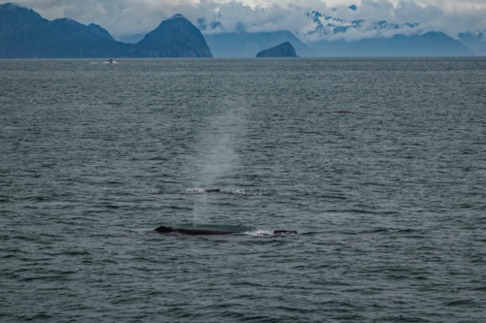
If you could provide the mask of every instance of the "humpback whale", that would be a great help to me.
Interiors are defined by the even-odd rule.
[[[241,234],[241,232],[237,232],[218,230],[198,229],[194,229],[174,228],[167,226],[160,226],[153,230],[162,234],[175,233],[187,235],[222,235]],[[296,231],[284,230],[275,230],[271,233],[277,235],[290,234],[296,234]]]

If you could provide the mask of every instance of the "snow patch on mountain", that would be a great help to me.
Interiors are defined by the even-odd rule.
[[[315,10],[305,12],[305,16],[312,22],[311,28],[305,32],[313,40],[323,39],[354,38],[353,35],[360,38],[367,37],[375,37],[379,36],[384,37],[390,37],[396,34],[410,34],[419,32],[420,23],[416,22],[395,23],[384,20],[373,21],[367,20],[359,16],[358,7],[354,5],[346,8],[349,11],[345,13],[346,19],[335,15],[341,13],[343,8],[331,8],[331,13],[324,14]]]

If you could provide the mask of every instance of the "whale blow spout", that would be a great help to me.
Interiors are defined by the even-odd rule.
[[[189,235],[222,235],[241,234],[241,232],[224,231],[220,230],[198,229],[194,229],[174,228],[167,226],[159,226],[153,231],[163,234],[169,234],[171,233]],[[296,234],[296,231],[284,230],[276,230],[271,233],[277,235],[292,234]]]

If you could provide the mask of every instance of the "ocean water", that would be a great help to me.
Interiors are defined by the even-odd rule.
[[[0,60],[0,322],[386,322],[486,322],[486,58],[415,59],[266,59],[230,60],[208,59],[120,60],[117,65],[87,60]],[[230,230],[245,234],[221,236],[162,235],[151,231],[159,225]],[[276,236],[269,233],[277,229],[297,230],[297,235]],[[206,188],[221,188],[221,193],[205,193]]]

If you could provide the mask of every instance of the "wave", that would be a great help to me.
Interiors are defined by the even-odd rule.
[[[250,236],[273,236],[277,235],[276,233],[275,235],[273,231],[265,230],[255,230],[253,231],[246,231],[238,234]]]

